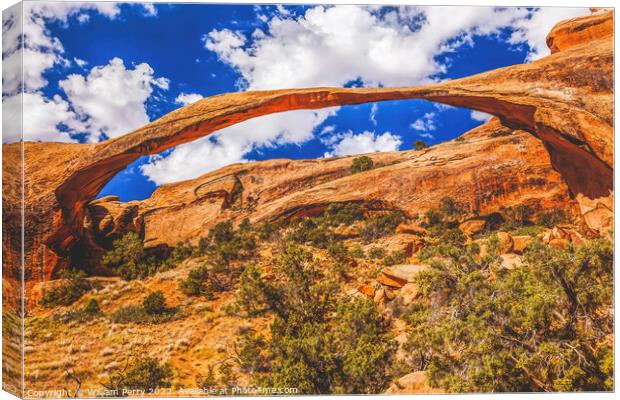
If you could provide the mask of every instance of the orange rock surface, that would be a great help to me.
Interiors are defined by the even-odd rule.
[[[369,201],[381,208],[397,207],[413,213],[435,204],[443,193],[465,200],[470,207],[486,211],[503,204],[535,202],[542,207],[552,207],[573,197],[597,213],[587,223],[600,226],[600,232],[609,228],[609,208],[613,177],[613,12],[598,12],[593,15],[564,22],[555,27],[548,37],[554,54],[529,64],[515,65],[464,78],[421,87],[381,88],[319,88],[229,93],[207,98],[177,110],[125,136],[95,144],[24,143],[25,273],[27,280],[49,279],[68,266],[75,253],[89,244],[89,205],[112,177],[142,155],[157,153],[253,117],[289,110],[311,109],[389,100],[419,98],[491,113],[498,118],[468,135],[468,143],[446,143],[427,151],[373,157],[398,159],[401,163],[346,177],[347,159],[301,161],[275,160],[252,165],[257,170],[243,172],[248,166],[231,166],[199,179],[202,187],[196,194],[197,180],[162,187],[139,206],[146,243],[173,243],[207,228],[211,221],[245,213],[258,220],[300,212],[312,212],[312,207],[321,207],[328,201]],[[243,177],[263,174],[266,170],[287,172],[263,187]],[[5,236],[20,235],[16,214],[9,212],[5,220]],[[244,204],[236,208],[230,190],[238,180],[244,185]],[[20,162],[19,144],[3,145],[3,154],[16,163]],[[18,191],[4,192],[4,205],[14,211],[19,201]],[[10,238],[2,242],[9,260],[19,251]],[[287,176],[294,182],[315,182],[292,191]],[[190,217],[200,215],[201,226]],[[175,218],[163,215],[162,206]],[[8,265],[6,274],[19,266]],[[226,181],[220,174],[235,175]],[[223,179],[219,184],[212,181],[217,176]],[[189,203],[192,196],[201,201]],[[254,204],[255,212],[246,212]]]

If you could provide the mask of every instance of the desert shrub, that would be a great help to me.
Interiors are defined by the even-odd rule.
[[[428,209],[424,214],[425,219],[424,224],[425,226],[430,228],[434,227],[439,226],[443,223],[444,219],[444,216],[442,212],[438,210],[434,209]]]
[[[257,245],[256,236],[248,220],[244,220],[237,230],[234,229],[232,222],[228,221],[219,223],[210,231],[208,237],[200,240],[199,245],[199,252],[204,255],[207,255],[212,266],[209,276],[209,283],[211,289],[220,291],[229,289],[234,282],[239,273],[239,269],[234,267],[232,263],[235,261],[252,259],[254,255],[253,252]]]
[[[142,305],[146,313],[152,315],[161,315],[167,311],[166,301],[164,295],[162,291],[156,291],[149,294],[143,301]]]
[[[207,298],[213,298],[213,292],[208,282],[209,276],[209,272],[207,266],[201,266],[191,270],[189,273],[187,278],[182,281],[179,285],[181,292],[188,296],[203,296]]]
[[[331,203],[326,209],[323,215],[323,219],[326,220],[326,223],[332,226],[337,226],[342,224],[349,225],[357,221],[364,219],[364,210],[361,205],[354,203]]]
[[[359,244],[352,246],[349,250],[349,255],[354,258],[363,258],[364,256],[364,252],[362,248]]]
[[[193,255],[194,251],[194,247],[189,244],[190,243],[182,242],[177,244],[177,245],[172,251],[167,261],[175,266]]]
[[[121,394],[123,390],[143,390],[147,393],[151,393],[158,388],[166,388],[171,386],[171,380],[173,376],[172,368],[169,363],[160,363],[157,359],[150,357],[143,357],[135,360],[124,369],[116,372],[109,376],[106,381],[102,383],[105,388],[116,391]]]
[[[397,226],[401,223],[405,221],[405,217],[403,213],[399,211],[390,212],[372,215],[366,221],[360,232],[362,239],[367,243],[371,242],[381,237],[393,234]]]
[[[459,136],[455,138],[454,141],[457,142],[463,142],[465,141],[465,137],[463,136]]]
[[[167,322],[179,317],[177,308],[167,306],[165,298],[162,291],[156,291],[148,295],[143,301],[141,305],[130,305],[122,307],[115,311],[110,317],[113,323],[121,323],[157,324]]]
[[[537,224],[550,228],[554,227],[556,225],[570,222],[570,214],[564,210],[560,209],[556,209],[558,210],[553,210],[546,213],[540,214],[537,219]]]
[[[302,244],[306,244],[321,248],[326,249],[333,240],[333,238],[329,230],[329,225],[324,223],[320,218],[303,218],[298,224],[286,237],[287,240]]]
[[[61,272],[61,283],[58,287],[45,291],[40,301],[40,304],[49,308],[59,306],[65,306],[70,305],[79,300],[82,296],[93,288],[93,284],[86,279],[86,275],[83,271],[73,270],[69,270]]]
[[[353,159],[352,162],[350,170],[351,170],[351,173],[357,173],[367,171],[372,169],[373,167],[373,162],[371,158],[367,156],[361,156]]]
[[[438,256],[431,259],[431,270],[418,274],[417,283],[425,299],[414,303],[407,317],[411,329],[406,347],[411,356],[412,370],[426,370],[430,384],[454,392],[569,391],[586,391],[609,390],[613,388],[613,370],[609,365],[611,346],[606,338],[613,330],[612,314],[607,311],[612,304],[613,276],[613,246],[608,240],[596,240],[578,247],[571,246],[564,251],[536,241],[526,249],[525,262],[510,269],[502,268],[496,238],[489,241],[487,255],[481,257],[478,244],[443,240],[434,253]],[[453,352],[458,348],[458,358]]]
[[[391,378],[389,367],[395,350],[395,346],[373,301],[362,299],[336,298],[337,285],[327,276],[320,272],[319,263],[309,252],[294,244],[287,244],[277,264],[278,281],[263,282],[256,271],[246,275],[240,285],[240,302],[247,312],[272,312],[276,317],[270,327],[270,338],[246,337],[244,351],[246,355],[239,358],[240,368],[248,368],[258,362],[261,368],[256,368],[256,379],[258,384],[279,387],[296,387],[304,394],[333,393],[379,393],[385,389]]]
[[[143,260],[145,257],[145,253],[143,243],[138,234],[133,232],[129,232],[119,239],[115,240],[113,243],[113,248],[105,254],[102,261],[106,265],[114,269],[119,267],[122,265],[131,263],[136,264]]]
[[[374,246],[367,250],[367,257],[372,260],[382,259],[386,256],[386,252],[383,248],[375,246]]]
[[[145,250],[143,243],[139,235],[133,232],[129,232],[119,239],[114,241],[112,249],[105,253],[102,259],[103,264],[107,266],[124,280],[143,279],[154,274],[159,271],[169,269],[175,267],[178,263],[182,253],[188,251],[182,247],[173,251],[175,259],[159,259],[154,256],[149,256]]]
[[[440,201],[440,210],[443,215],[454,218],[457,218],[465,214],[466,212],[462,205],[455,200],[451,197],[445,196]]]
[[[54,315],[54,320],[60,322],[66,323],[75,321],[76,322],[87,322],[101,315],[101,313],[97,299],[90,299],[88,303],[84,307],[71,310],[64,313]]]
[[[424,141],[417,139],[414,143],[414,149],[417,150],[421,150],[425,149],[429,147]]]
[[[393,251],[383,258],[383,262],[386,266],[390,266],[405,263],[407,259],[407,255],[405,251]]]
[[[532,223],[529,220],[532,215],[532,210],[526,205],[521,204],[521,205],[514,206],[501,209],[500,212],[504,219],[504,223],[502,225],[502,229],[507,230],[512,230],[519,229]]]
[[[545,229],[542,226],[538,225],[527,225],[529,226],[524,226],[514,229],[513,229],[509,232],[514,236],[518,236],[523,235],[532,236],[532,237],[537,235]]]
[[[341,242],[334,242],[328,245],[327,250],[330,256],[339,262],[343,262],[348,260],[350,255],[345,245]]]

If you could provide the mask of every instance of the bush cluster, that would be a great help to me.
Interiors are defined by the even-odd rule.
[[[102,315],[100,310],[98,301],[95,299],[90,299],[88,303],[84,307],[70,310],[66,312],[54,315],[54,320],[60,322],[64,323],[73,322],[78,322],[82,323],[90,321],[97,317]]]
[[[209,299],[213,298],[213,291],[210,285],[209,278],[210,274],[209,273],[208,267],[204,265],[193,269],[189,272],[188,277],[182,281],[179,286],[181,292],[188,296],[203,296]]]
[[[162,291],[155,291],[147,296],[143,301],[141,305],[131,305],[122,307],[115,311],[110,317],[111,321],[115,323],[131,323],[154,324],[168,322],[179,317],[177,308],[167,306],[165,297]]]
[[[102,384],[106,389],[113,390],[120,394],[125,390],[144,390],[147,394],[154,393],[155,389],[162,388],[166,388],[172,385],[171,380],[173,376],[171,365],[168,363],[160,363],[157,359],[150,357],[141,357],[127,364],[125,368],[114,373],[107,378]]]
[[[270,338],[245,334],[238,338],[239,349],[238,362],[242,371],[253,371],[257,384],[279,387],[297,387],[304,394],[349,393],[379,393],[385,390],[391,379],[390,365],[396,348],[374,303],[370,300],[337,297],[337,282],[320,272],[319,263],[309,252],[293,243],[288,243],[277,264],[278,281],[264,282],[255,268],[248,268],[242,275],[237,303],[242,310],[252,315],[268,312],[276,316],[270,328]]]
[[[48,308],[59,306],[67,306],[72,304],[81,298],[84,294],[93,289],[93,284],[87,280],[85,272],[76,270],[66,270],[61,273],[61,282],[58,287],[45,291],[40,301],[40,304]]]
[[[372,169],[374,165],[374,164],[371,158],[367,156],[361,156],[353,159],[352,162],[350,170],[351,170],[351,173],[357,173],[367,171]]]
[[[612,347],[605,338],[613,332],[612,315],[604,310],[612,303],[613,277],[613,245],[607,240],[596,240],[581,246],[558,249],[536,241],[526,248],[525,263],[509,269],[501,267],[497,236],[490,236],[485,256],[480,256],[480,247],[475,243],[468,243],[456,234],[443,236],[439,244],[427,253],[431,269],[418,275],[417,284],[424,296],[414,304],[407,316],[410,330],[407,346],[413,370],[426,370],[431,384],[453,392],[597,391],[613,389]],[[454,357],[453,349],[458,349],[459,357]]]

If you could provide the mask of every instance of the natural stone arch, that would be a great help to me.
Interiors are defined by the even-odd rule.
[[[512,66],[452,81],[418,87],[384,88],[320,88],[230,93],[207,98],[177,110],[127,135],[94,145],[60,145],[53,161],[64,168],[62,173],[52,176],[42,168],[40,152],[55,152],[36,143],[25,147],[25,173],[31,177],[29,184],[37,188],[36,196],[26,199],[26,213],[30,211],[40,220],[53,220],[43,232],[37,232],[37,226],[32,238],[26,240],[27,261],[42,263],[45,267],[45,278],[49,279],[57,269],[66,264],[66,253],[81,236],[86,206],[115,174],[143,155],[156,154],[177,145],[189,142],[223,128],[255,117],[283,111],[320,108],[401,99],[423,99],[484,112],[497,116],[504,125],[529,132],[542,140],[550,153],[553,165],[564,177],[573,195],[593,199],[609,196],[613,182],[613,41],[608,33],[612,14],[608,13],[573,20],[573,30],[562,26],[562,34],[580,33],[578,40],[559,40],[550,33],[551,43],[563,43],[555,54],[529,64]],[[34,254],[36,243],[44,245],[43,255]],[[583,35],[584,30],[594,29],[596,36]]]

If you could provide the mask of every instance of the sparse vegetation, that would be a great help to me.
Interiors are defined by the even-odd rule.
[[[72,304],[81,298],[82,296],[93,288],[93,284],[86,279],[86,275],[83,271],[73,270],[66,270],[61,273],[61,282],[59,286],[45,291],[40,301],[40,304],[48,308],[59,306],[67,306]]]
[[[167,322],[179,317],[177,308],[167,306],[164,294],[160,291],[156,291],[151,293],[145,298],[140,306],[136,305],[132,305],[121,307],[113,313],[110,318],[112,322],[119,323],[146,323],[155,324]]]
[[[372,169],[374,165],[372,160],[370,157],[366,156],[359,156],[361,157],[357,157],[352,160],[351,169],[351,173],[357,173],[367,171]]]
[[[419,151],[425,149],[429,147],[424,141],[417,139],[414,143],[414,149]]]
[[[385,389],[391,378],[389,368],[395,347],[386,330],[376,306],[372,301],[337,297],[335,282],[320,272],[317,261],[311,254],[294,244],[287,244],[278,263],[278,273],[282,278],[276,282],[263,282],[256,271],[245,274],[241,283],[239,303],[247,313],[272,312],[277,317],[270,327],[271,337],[264,345],[267,350],[263,353],[258,343],[265,343],[262,337],[244,338],[245,344],[241,350],[240,365],[244,368],[259,363],[263,372],[257,373],[257,380],[260,384],[278,387],[297,387],[304,394],[333,393],[377,393]]]
[[[232,222],[228,221],[219,223],[210,231],[208,237],[200,241],[198,252],[208,256],[212,267],[209,273],[209,284],[211,289],[215,291],[220,291],[227,290],[234,282],[241,272],[241,269],[235,267],[233,263],[239,260],[251,260],[254,256],[253,252],[257,244],[255,234],[251,227],[249,221],[244,221],[236,231],[233,227]]]
[[[172,369],[169,363],[160,363],[157,359],[150,357],[137,358],[133,363],[127,363],[124,369],[116,372],[108,377],[102,384],[106,389],[114,391],[120,395],[125,395],[122,390],[142,390],[152,394],[155,389],[162,388],[167,388],[171,386],[171,381],[173,374]]]
[[[213,291],[210,286],[209,279],[209,272],[207,266],[204,265],[193,269],[189,272],[188,277],[180,283],[179,287],[182,293],[188,296],[203,296],[209,299],[213,298]]]
[[[371,242],[383,236],[393,234],[397,226],[401,223],[405,221],[405,217],[403,213],[399,211],[393,211],[389,212],[383,213],[373,215],[367,219],[360,233],[363,240],[367,243]]]
[[[446,235],[431,253],[431,271],[420,273],[417,284],[424,295],[423,300],[415,303],[407,318],[410,325],[408,345],[413,370],[426,370],[431,384],[455,392],[612,390],[613,382],[611,346],[605,338],[613,331],[612,316],[607,309],[612,302],[613,248],[609,241],[597,240],[585,245],[562,250],[537,242],[527,248],[524,265],[509,269],[501,268],[497,238],[492,236],[487,245],[487,254],[481,258],[479,246]],[[457,358],[452,349],[459,349]]]
[[[60,322],[66,323],[71,322],[79,322],[81,323],[90,321],[95,318],[102,315],[100,310],[98,301],[95,299],[90,299],[88,303],[84,307],[75,309],[62,313],[54,315],[54,320]]]
[[[537,224],[550,228],[556,225],[570,222],[570,217],[569,213],[561,209],[557,210],[553,210],[543,214],[539,215],[537,220]]]

